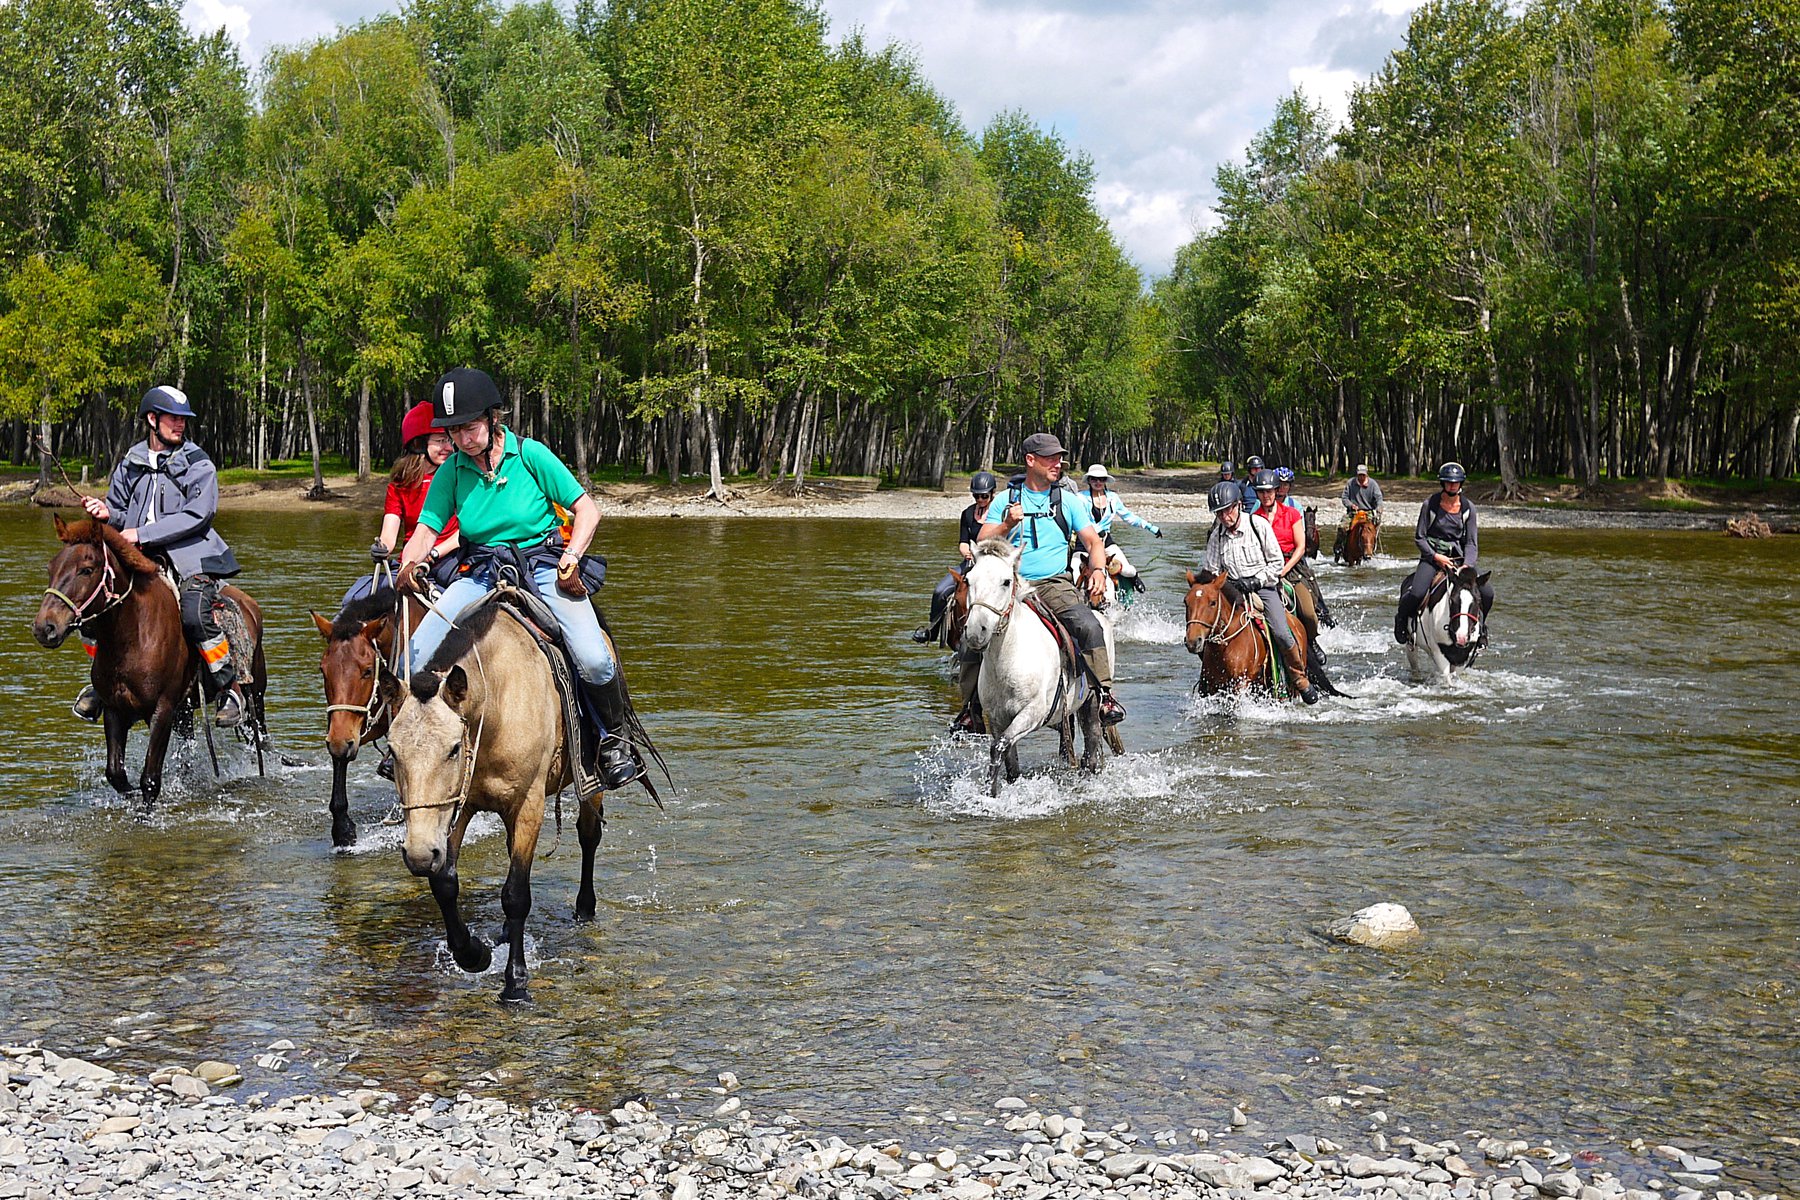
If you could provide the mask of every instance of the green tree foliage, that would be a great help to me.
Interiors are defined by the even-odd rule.
[[[1800,416],[1794,369],[1800,214],[1796,144],[1800,106],[1792,65],[1800,48],[1800,22],[1784,2],[1650,4],[1639,0],[1539,0],[1519,11],[1494,0],[1434,0],[1416,11],[1404,43],[1352,100],[1348,124],[1332,136],[1319,109],[1289,96],[1243,162],[1220,170],[1218,224],[1184,248],[1154,294],[1164,342],[1159,380],[1184,392],[1195,425],[1214,428],[1222,447],[1341,469],[1361,458],[1409,474],[1451,457],[1499,472],[1503,491],[1516,491],[1518,470],[1569,475],[1590,485],[1604,476],[1689,474],[1792,475]]]
[[[1149,392],[1159,366],[1138,278],[1094,209],[1092,164],[1015,113],[974,141],[904,53],[831,38],[819,9],[797,0],[619,0],[609,5],[423,0],[268,57],[255,92],[224,35],[188,35],[174,0],[20,0],[0,7],[0,267],[5,416],[53,427],[99,453],[130,431],[116,421],[135,388],[154,377],[180,380],[207,412],[200,436],[226,462],[349,449],[364,471],[395,446],[400,415],[450,365],[481,364],[502,382],[517,425],[568,452],[583,475],[596,463],[641,462],[645,471],[708,475],[715,495],[747,468],[800,483],[819,469],[938,481],[953,466],[986,463],[1040,422],[1098,453],[1170,454],[1172,420],[1153,428]]]

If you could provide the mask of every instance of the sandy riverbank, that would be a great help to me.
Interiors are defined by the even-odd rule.
[[[796,497],[786,485],[738,483],[725,502],[707,498],[705,483],[602,483],[592,489],[606,517],[677,518],[746,516],[788,519],[814,517],[930,520],[953,523],[968,502],[965,477],[953,477],[943,490],[912,488],[871,490],[868,481],[817,480]],[[1600,528],[1722,530],[1726,519],[1754,510],[1778,532],[1800,532],[1800,505],[1787,487],[1724,498],[1701,496],[1676,484],[1662,491],[1645,484],[1620,484],[1583,493],[1564,485],[1552,491],[1533,489],[1534,500],[1525,504],[1498,504],[1482,499],[1481,487],[1474,492],[1485,528]],[[324,497],[312,498],[291,481],[226,484],[219,492],[222,512],[273,512],[313,506],[342,511],[380,512],[385,486],[382,477],[359,483],[353,476],[329,476]],[[1209,521],[1204,493],[1215,477],[1208,470],[1150,470],[1117,473],[1116,489],[1139,515],[1160,524]],[[1318,508],[1323,528],[1332,529],[1341,510],[1337,497],[1342,482],[1308,480],[1295,493],[1301,503]],[[1433,487],[1427,480],[1383,481],[1389,509],[1409,522]],[[34,494],[28,482],[0,486],[0,499],[74,508],[78,499],[63,486]],[[1695,506],[1661,510],[1654,505],[1672,501]]]
[[[547,1103],[525,1109],[476,1095],[403,1097],[374,1085],[329,1095],[270,1098],[265,1091],[246,1095],[238,1067],[220,1061],[164,1068],[144,1079],[27,1044],[5,1047],[0,1069],[0,1199],[46,1200],[60,1196],[256,1198],[516,1195],[691,1200],[798,1195],[836,1200],[1120,1198],[1124,1200],[1242,1200],[1246,1196],[1332,1199],[1377,1196],[1390,1200],[1775,1200],[1774,1195],[1718,1161],[1675,1145],[1574,1147],[1470,1131],[1436,1143],[1414,1138],[1384,1110],[1393,1103],[1380,1087],[1350,1084],[1326,1106],[1365,1127],[1348,1147],[1318,1133],[1271,1135],[1235,1109],[1216,1129],[1169,1129],[1144,1136],[1098,1112],[1043,1112],[1022,1096],[983,1100],[959,1117],[964,1130],[954,1144],[852,1143],[835,1136],[794,1130],[788,1117],[755,1113],[728,1071],[716,1087],[599,1110]],[[294,1046],[277,1041],[258,1064],[282,1062]]]

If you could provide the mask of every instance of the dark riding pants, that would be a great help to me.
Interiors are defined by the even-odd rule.
[[[944,618],[956,590],[958,580],[970,565],[968,560],[961,560],[957,565],[951,568],[936,586],[932,595],[930,610],[930,626],[934,634],[941,636]]]
[[[1402,596],[1401,605],[1403,612],[1416,612],[1422,607],[1431,586],[1441,568],[1433,561],[1422,559],[1406,584]],[[1490,583],[1484,582],[1478,584],[1483,617],[1487,615],[1494,601],[1494,593]]]
[[[221,583],[211,576],[200,574],[183,579],[180,590],[179,602],[184,634],[200,654],[215,693],[230,687],[237,679],[232,649],[217,616]]]

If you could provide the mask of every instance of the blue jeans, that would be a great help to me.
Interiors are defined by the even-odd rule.
[[[617,672],[616,663],[600,627],[597,615],[590,600],[569,598],[555,586],[555,567],[547,564],[533,572],[537,592],[554,613],[577,674],[584,683],[595,686],[611,683]],[[426,663],[450,631],[451,623],[471,604],[494,588],[494,575],[490,569],[481,569],[459,577],[444,590],[433,610],[420,623],[413,636],[411,651],[415,669]]]

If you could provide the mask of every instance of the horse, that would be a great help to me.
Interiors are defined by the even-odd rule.
[[[330,803],[333,847],[349,847],[357,840],[357,828],[348,811],[347,767],[357,756],[359,748],[386,733],[391,712],[380,699],[377,687],[378,666],[392,658],[397,598],[393,588],[383,588],[346,605],[335,617],[329,619],[314,611],[309,614],[326,644],[321,660],[327,716],[326,744],[332,761],[333,776]],[[423,604],[407,604],[407,632],[409,636],[425,613]]]
[[[962,639],[963,652],[983,655],[977,686],[990,738],[989,794],[998,797],[1003,769],[1007,783],[1019,778],[1018,741],[1038,728],[1057,727],[1061,754],[1071,764],[1092,772],[1099,768],[1101,739],[1097,696],[1078,661],[1070,667],[1057,640],[1029,602],[1030,585],[1017,574],[1022,551],[997,537],[980,543],[967,577],[969,613]],[[1074,724],[1079,721],[1084,737],[1084,751],[1078,764],[1074,752]]]
[[[500,1000],[509,1003],[529,1003],[523,929],[532,904],[530,874],[548,797],[568,787],[574,776],[569,732],[555,715],[556,684],[542,650],[506,604],[496,600],[465,615],[423,669],[416,671],[407,685],[380,665],[379,692],[391,716],[388,733],[405,822],[402,858],[412,874],[426,878],[444,919],[447,943],[459,968],[475,974],[491,965],[492,949],[466,927],[458,908],[458,857],[467,826],[478,811],[498,813],[506,829],[511,861],[501,895],[509,951]],[[578,803],[577,829],[581,852],[581,879],[573,911],[576,921],[590,922],[595,916],[594,860],[603,829],[602,796],[597,794]]]
[[[1469,665],[1477,655],[1484,641],[1483,619],[1479,589],[1486,584],[1491,572],[1478,574],[1473,567],[1460,565],[1450,572],[1440,571],[1427,594],[1425,603],[1412,620],[1407,648],[1409,662],[1416,675],[1424,675],[1429,667],[1444,685],[1450,683],[1453,672]]]
[[[123,763],[128,731],[141,720],[148,726],[148,745],[136,789],[146,813],[160,796],[165,757],[174,726],[197,706],[199,659],[184,637],[177,590],[163,578],[158,563],[109,525],[86,518],[66,522],[57,515],[54,528],[64,547],[48,565],[49,584],[32,627],[37,642],[46,648],[60,647],[72,631],[79,631],[96,643],[90,676],[101,708],[107,748],[106,780],[122,796],[134,792]],[[264,697],[267,675],[261,639],[262,615],[256,602],[239,588],[226,584],[220,591],[237,605],[250,646],[244,688],[248,734],[257,750],[259,775],[266,736]]]
[[[1373,557],[1378,547],[1379,528],[1367,511],[1359,510],[1350,514],[1349,523],[1340,525],[1340,547],[1334,551],[1334,561],[1353,567]]]
[[[1305,547],[1305,559],[1315,559],[1319,556],[1320,538],[1317,521],[1317,506],[1306,506],[1303,510],[1303,516]]]
[[[1256,626],[1254,607],[1247,593],[1225,575],[1185,572],[1190,588],[1185,599],[1186,621],[1184,642],[1189,652],[1200,656],[1201,673],[1198,688],[1202,695],[1213,696],[1229,689],[1240,693],[1254,687],[1272,694],[1276,692],[1274,670],[1268,636]],[[1343,695],[1324,674],[1322,657],[1314,653],[1304,625],[1284,609],[1277,614],[1265,614],[1271,619],[1289,620],[1302,660],[1309,664],[1309,677],[1326,694]]]

